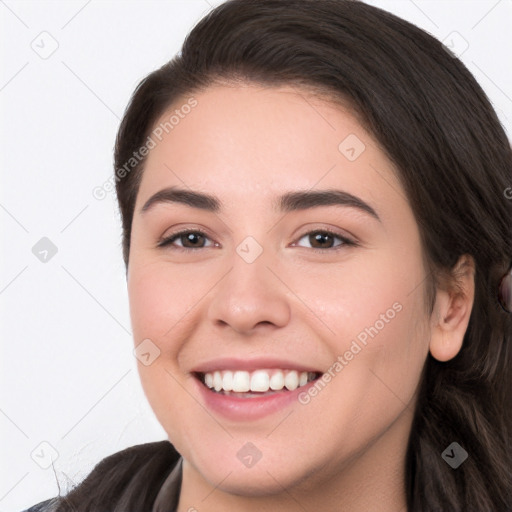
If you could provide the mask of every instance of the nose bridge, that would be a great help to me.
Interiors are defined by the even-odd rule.
[[[223,277],[214,290],[214,295],[209,307],[209,319],[217,325],[229,326],[237,332],[249,332],[260,324],[270,324],[281,327],[289,321],[290,311],[286,291],[279,281],[267,267],[272,265],[270,251],[265,251],[261,245],[252,237],[247,237],[236,248],[230,259],[230,271]]]
[[[237,246],[231,260],[231,277],[232,281],[230,285],[235,286],[234,294],[239,294],[245,290],[256,293],[270,293],[271,284],[269,280],[271,273],[267,267],[272,265],[270,250],[263,250],[263,247],[251,237],[248,237]]]

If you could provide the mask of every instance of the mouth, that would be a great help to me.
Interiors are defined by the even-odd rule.
[[[248,399],[283,393],[289,393],[307,385],[321,377],[322,372],[303,371],[272,368],[274,369],[258,369],[253,371],[237,370],[218,370],[206,372],[193,372],[194,377],[208,390],[218,395]]]

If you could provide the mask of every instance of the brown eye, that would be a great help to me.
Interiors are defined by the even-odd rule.
[[[189,232],[191,233],[180,234],[179,237],[184,247],[188,247],[193,248],[201,247],[205,240],[205,238],[203,235],[196,232]]]
[[[339,234],[326,230],[318,230],[307,233],[300,238],[300,240],[307,239],[308,242],[313,250],[321,251],[342,249],[345,246],[354,246],[357,244],[349,239]],[[335,239],[337,239],[342,243],[335,243]]]
[[[333,243],[333,235],[327,233],[321,232],[317,232],[308,235],[310,243],[314,248],[331,248]]]
[[[158,244],[159,247],[168,246],[174,246],[178,249],[190,250],[206,248],[215,244],[211,243],[209,246],[204,243],[209,240],[205,233],[198,231],[193,231],[189,230],[176,233],[165,239]]]

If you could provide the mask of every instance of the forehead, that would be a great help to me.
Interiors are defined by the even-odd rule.
[[[189,97],[184,96],[165,112],[155,124],[153,132],[159,128],[159,137],[152,136],[156,144],[148,155],[138,197],[139,204],[159,189],[168,186],[177,186],[210,192],[230,202],[271,201],[284,190],[342,188],[350,192],[378,202],[389,200],[400,188],[391,163],[375,141],[362,127],[349,109],[316,96],[308,91],[289,86],[277,87],[266,87],[255,85],[215,86]],[[184,105],[194,105],[191,109]]]

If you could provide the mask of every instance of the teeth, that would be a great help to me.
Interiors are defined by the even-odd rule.
[[[270,381],[270,389],[275,390],[279,390],[283,389],[284,385],[284,375],[282,371],[277,371],[271,376]]]
[[[220,372],[219,371],[215,371],[213,374],[213,386],[216,391],[220,391],[222,388],[222,377]]]
[[[222,388],[226,391],[231,391],[233,388],[233,373],[230,371],[226,371],[223,376],[222,379]]]
[[[289,390],[293,390],[297,388],[299,384],[299,376],[297,372],[296,371],[292,371],[287,373],[284,380],[285,384],[285,387]]]
[[[268,372],[263,370],[259,370],[252,373],[250,383],[250,390],[256,392],[265,392],[269,390],[270,378]]]
[[[316,375],[314,372],[299,372],[295,370],[270,370],[262,369],[251,372],[245,371],[216,371],[203,374],[203,382],[210,388],[218,392],[222,391],[244,393],[251,392],[264,393],[270,391],[279,391],[285,388],[291,391],[315,379]]]
[[[245,371],[236,371],[234,373],[232,385],[232,390],[238,392],[246,392],[250,390],[250,376],[249,372]]]

